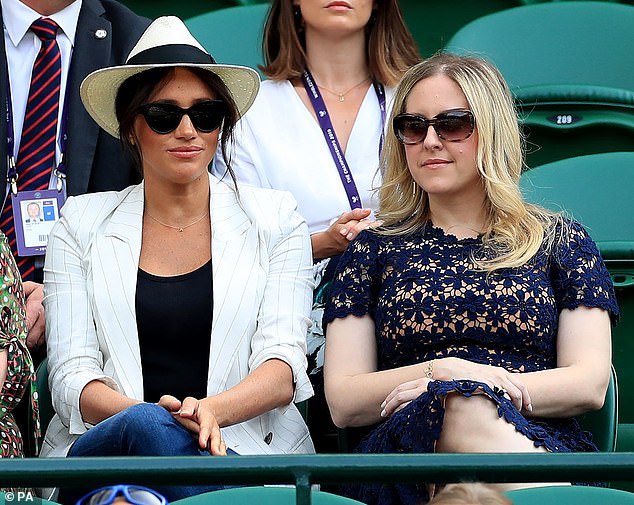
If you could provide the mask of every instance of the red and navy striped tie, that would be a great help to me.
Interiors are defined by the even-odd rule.
[[[21,139],[17,158],[18,192],[44,189],[48,187],[52,169],[55,163],[56,140],[60,93],[61,71],[61,55],[56,39],[58,26],[52,19],[40,18],[31,25],[31,29],[42,42],[41,48],[36,58],[33,68]],[[0,227],[6,235],[19,267],[23,280],[33,280],[35,267],[34,257],[18,257],[11,201],[8,195],[0,220]]]

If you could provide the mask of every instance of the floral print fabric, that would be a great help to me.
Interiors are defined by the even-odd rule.
[[[26,345],[26,338],[27,332],[26,321],[25,298],[20,276],[4,235],[0,234],[0,350],[6,350],[8,365],[7,375],[0,391],[0,448],[2,457],[23,457],[23,441],[20,431],[15,422],[12,412],[25,394],[29,395],[33,403],[32,410],[34,416],[35,436],[39,436],[39,426],[37,412],[37,395],[34,389],[34,371],[31,357]]]

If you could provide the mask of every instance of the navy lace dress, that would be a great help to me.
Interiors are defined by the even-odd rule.
[[[480,238],[458,239],[430,225],[412,235],[388,237],[368,231],[361,233],[343,255],[331,287],[331,297],[324,316],[327,322],[352,314],[358,316],[370,315],[375,322],[379,370],[396,368],[432,359],[452,356],[501,367],[513,372],[532,372],[556,367],[556,340],[559,311],[583,306],[604,308],[616,319],[618,314],[612,282],[595,244],[580,224],[560,219],[555,226],[558,239],[551,247],[544,246],[529,263],[520,268],[502,270],[489,275],[475,270],[471,258],[483,251]],[[547,419],[525,418],[506,397],[499,397],[485,384],[466,380],[436,381],[430,383],[428,391],[376,427],[361,443],[357,450],[366,453],[431,453],[441,432],[444,413],[442,399],[450,392],[459,392],[468,397],[479,388],[498,405],[498,413],[539,446],[553,452],[597,451],[590,434],[582,431],[575,419]],[[348,488],[344,493],[367,504],[418,504],[429,500],[425,483],[401,485],[359,484]]]

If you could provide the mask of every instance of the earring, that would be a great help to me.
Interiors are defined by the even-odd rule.
[[[133,146],[137,145],[136,144],[135,140],[133,136],[129,136],[128,140],[130,145]]]
[[[370,31],[374,26],[376,22],[377,16],[377,8],[374,8],[371,13],[371,15],[366,26],[367,31]]]
[[[294,5],[293,8],[293,14],[296,27],[301,28],[303,25],[303,19],[299,5]]]

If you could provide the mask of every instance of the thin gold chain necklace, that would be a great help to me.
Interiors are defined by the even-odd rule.
[[[318,88],[327,91],[336,96],[338,96],[339,102],[345,102],[345,95],[352,91],[366,82],[371,78],[368,76],[361,81],[352,87],[347,90],[342,92],[338,92],[330,89],[322,85],[317,84]]]
[[[460,228],[468,230],[477,234],[478,236],[483,234],[483,230],[473,228],[469,226],[460,224],[454,224],[456,225],[449,226],[445,231],[445,233],[449,233],[452,229]]]
[[[177,230],[177,231],[182,233],[184,230],[200,222],[204,218],[210,214],[207,211],[194,221],[184,226],[176,226],[164,223],[153,216],[148,212],[146,210],[145,213],[146,215],[159,224],[165,227]]]

